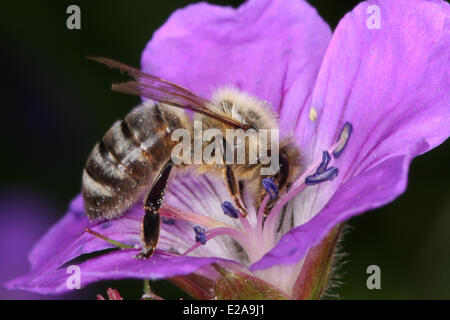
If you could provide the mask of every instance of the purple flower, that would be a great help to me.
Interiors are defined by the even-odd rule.
[[[221,179],[206,175],[195,176],[181,175],[171,180],[161,214],[164,218],[160,241],[153,257],[144,261],[135,260],[140,238],[140,223],[143,212],[140,203],[121,219],[91,224],[84,213],[80,195],[73,201],[66,216],[47,233],[30,254],[31,273],[9,282],[6,286],[42,293],[68,292],[66,266],[77,263],[81,271],[81,286],[104,279],[133,278],[169,278],[198,298],[227,297],[220,291],[222,278],[230,276],[226,270],[234,270],[233,276],[252,278],[256,286],[274,287],[281,296],[293,298],[309,296],[297,288],[317,267],[322,254],[334,246],[340,223],[355,215],[388,203],[405,191],[410,160],[447,140],[450,132],[450,6],[443,1],[401,0],[362,2],[342,19],[333,35],[314,9],[303,1],[251,0],[235,10],[201,3],[176,11],[154,35],[141,56],[144,71],[182,85],[207,98],[216,87],[232,85],[272,104],[279,114],[280,129],[283,136],[293,136],[302,153],[302,174],[286,195],[282,195],[263,225],[261,208],[249,208],[249,215],[244,219],[232,209],[232,201]],[[115,246],[84,231],[88,226],[97,233],[133,247],[125,250],[103,251]],[[93,258],[86,254],[105,251]]]
[[[27,190],[22,189],[18,190],[0,191],[0,255],[1,265],[0,282],[2,283],[20,275],[28,271],[28,266],[26,254],[33,246],[51,224],[51,217],[56,211],[47,200]],[[28,292],[20,291],[10,291],[0,287],[0,299],[41,299],[46,297]]]

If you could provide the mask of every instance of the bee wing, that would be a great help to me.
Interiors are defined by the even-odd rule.
[[[89,57],[88,59],[93,60],[106,65],[112,68],[116,68],[123,72],[125,72],[136,80],[112,85],[112,90],[120,92],[143,97],[159,102],[177,107],[194,111],[210,117],[236,128],[248,129],[248,126],[236,120],[218,113],[211,108],[212,103],[208,100],[198,96],[186,88],[171,82],[143,72],[135,68],[108,58],[100,57]]]

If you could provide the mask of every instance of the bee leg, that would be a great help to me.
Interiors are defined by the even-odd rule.
[[[247,211],[244,205],[244,203],[242,199],[242,194],[240,191],[239,187],[238,182],[235,177],[235,175],[233,169],[231,165],[226,165],[224,172],[224,178],[228,189],[236,205],[240,210],[243,216],[246,217],[247,215]]]
[[[288,178],[290,174],[290,168],[288,160],[283,155],[279,155],[280,167],[279,173],[276,175],[277,187],[279,192],[280,192],[285,189],[288,184]],[[270,198],[264,210],[264,216],[267,217],[274,206],[278,199],[279,198]],[[261,203],[264,198],[266,193],[264,191],[264,193],[261,197]]]
[[[153,253],[159,239],[160,225],[161,224],[159,210],[163,203],[166,185],[173,165],[172,161],[168,161],[163,168],[147,196],[144,202],[145,213],[142,224],[142,248],[140,253],[135,257],[138,259],[146,259],[152,256]]]
[[[244,180],[240,180],[238,181],[239,193],[240,197],[242,200],[243,207],[246,208],[247,206],[244,199],[244,194],[245,184]]]
[[[245,204],[243,200],[243,183],[237,181],[234,173],[233,168],[230,164],[226,164],[224,171],[224,180],[229,192],[233,198],[233,200],[236,205],[241,212],[244,217],[248,216],[247,215],[247,211],[245,207]],[[221,146],[221,150],[223,157],[224,163],[227,163],[229,153],[234,152],[227,141],[224,136],[223,140],[223,144]]]

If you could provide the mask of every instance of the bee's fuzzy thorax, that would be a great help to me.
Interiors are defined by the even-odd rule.
[[[251,95],[234,87],[228,86],[217,89],[212,96],[213,108],[219,112],[229,116],[243,123],[251,125],[255,129],[267,129],[278,128],[278,122],[277,115],[270,103],[262,101]]]

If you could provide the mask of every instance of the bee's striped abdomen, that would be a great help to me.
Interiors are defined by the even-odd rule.
[[[111,219],[122,215],[130,206],[141,198],[142,194],[150,188],[153,180],[163,165],[170,159],[172,144],[170,137],[173,130],[181,127],[181,120],[165,108],[149,103],[144,104],[132,110],[123,120],[115,122],[105,135],[100,143],[96,144],[89,157],[83,172],[82,191],[86,213],[90,219],[101,218]]]

